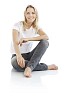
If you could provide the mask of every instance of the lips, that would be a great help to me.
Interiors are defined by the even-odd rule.
[[[31,20],[35,18],[27,18]]]

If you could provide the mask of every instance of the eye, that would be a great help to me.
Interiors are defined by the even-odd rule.
[[[35,14],[35,12],[32,12],[32,14]]]
[[[27,12],[27,14],[30,14],[30,12]]]
[[[27,15],[31,15],[30,14],[34,15],[36,13],[34,12],[30,12],[32,13],[28,12],[27,11]]]

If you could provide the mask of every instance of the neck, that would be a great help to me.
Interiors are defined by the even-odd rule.
[[[26,27],[30,28],[32,25],[32,23],[27,22],[26,25]]]

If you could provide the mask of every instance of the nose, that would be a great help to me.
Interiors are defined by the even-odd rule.
[[[30,16],[32,16],[32,13],[30,13]]]

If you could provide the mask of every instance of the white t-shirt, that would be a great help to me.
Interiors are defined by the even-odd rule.
[[[28,30],[27,28],[24,32],[23,25],[22,21],[21,21],[17,23],[13,26],[13,29],[16,29],[18,32],[18,39],[21,40],[19,39],[23,37],[24,38],[29,38],[39,36],[36,32],[36,30],[31,26]],[[33,41],[29,41],[25,43],[22,43],[22,46],[19,45],[20,52],[23,53],[27,53],[31,51],[32,49],[31,50],[33,43]],[[12,40],[11,47],[11,52],[12,54],[16,54],[14,49],[13,42]],[[38,28],[39,30],[39,27]]]

